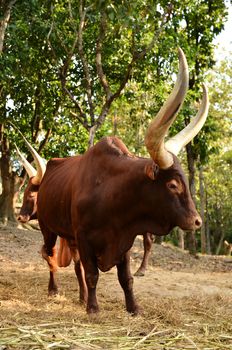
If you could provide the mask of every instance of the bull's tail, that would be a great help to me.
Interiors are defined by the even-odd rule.
[[[71,252],[66,239],[60,237],[60,241],[58,253],[57,262],[59,267],[66,267],[70,265],[72,259]]]

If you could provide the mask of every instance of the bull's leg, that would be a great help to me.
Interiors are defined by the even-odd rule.
[[[147,233],[143,235],[143,239],[144,253],[142,262],[139,268],[135,274],[135,276],[144,276],[145,274],[146,268],[147,270],[149,255],[150,255],[153,241],[153,235],[149,233]]]
[[[99,276],[99,272],[97,266],[91,262],[89,262],[87,267],[87,265],[84,266],[85,273],[85,277],[88,291],[87,306],[86,310],[88,314],[97,313],[99,310],[99,308],[96,295],[96,287],[98,280]]]
[[[130,271],[130,252],[128,251],[123,258],[123,260],[117,265],[118,277],[120,284],[123,289],[125,297],[126,307],[127,311],[135,315],[139,314],[139,307],[135,300],[134,294],[133,291],[133,278]]]
[[[48,294],[49,296],[56,295],[58,292],[58,288],[55,277],[55,273],[57,270],[57,262],[56,249],[55,245],[56,243],[57,235],[50,232],[49,232],[41,227],[41,230],[43,234],[44,238],[44,244],[42,247],[41,253],[43,258],[47,261],[50,271],[50,275],[48,287]],[[41,223],[40,226],[42,226]]]
[[[80,256],[77,248],[73,247],[71,247],[71,252],[74,263],[75,272],[78,280],[79,286],[79,299],[81,303],[86,303],[87,301],[88,292],[87,291],[87,286],[85,280],[85,274],[83,266],[80,260]]]
[[[88,293],[87,286],[85,280],[85,274],[83,266],[80,260],[76,262],[75,263],[75,271],[79,284],[80,291],[79,298],[79,299],[81,303],[87,303]]]
[[[99,308],[96,295],[96,288],[99,276],[99,272],[98,270],[96,258],[94,254],[86,241],[84,239],[83,241],[79,239],[78,241],[78,245],[80,254],[81,262],[82,262],[85,273],[85,279],[87,287],[88,293],[87,301],[87,305],[86,309],[88,314],[98,313],[99,309]]]

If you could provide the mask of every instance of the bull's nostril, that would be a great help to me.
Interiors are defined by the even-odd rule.
[[[200,227],[202,225],[202,221],[201,218],[197,218],[195,221],[195,223],[196,227]]]

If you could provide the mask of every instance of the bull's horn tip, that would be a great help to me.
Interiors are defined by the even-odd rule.
[[[208,91],[207,85],[204,83],[202,83],[202,86],[203,92],[207,93]]]
[[[207,85],[204,83],[202,83],[202,87],[203,93],[202,99],[204,99],[208,102],[206,103],[209,103],[208,90]]]
[[[178,46],[178,51],[179,57],[183,57],[182,58],[184,57],[185,59],[185,55],[183,50],[179,47]]]

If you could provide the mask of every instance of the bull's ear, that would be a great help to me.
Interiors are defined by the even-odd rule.
[[[157,176],[159,171],[159,166],[154,162],[152,162],[148,164],[145,167],[145,172],[146,174],[151,180],[155,180]]]

